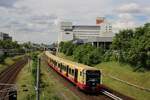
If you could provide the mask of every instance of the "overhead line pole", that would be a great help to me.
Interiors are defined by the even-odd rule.
[[[40,73],[40,61],[41,61],[40,57],[38,57],[37,68],[37,76],[36,89],[36,100],[40,100],[39,89],[39,79],[40,75],[39,77]]]

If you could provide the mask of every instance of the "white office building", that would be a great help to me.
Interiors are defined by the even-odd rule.
[[[59,40],[60,38],[60,41],[79,40],[83,40],[84,43],[91,43],[97,46],[111,44],[112,40],[112,39],[114,35],[111,23],[106,20],[105,18],[99,17],[96,20],[96,25],[73,25],[72,22],[61,22],[60,24],[60,28],[61,34]]]

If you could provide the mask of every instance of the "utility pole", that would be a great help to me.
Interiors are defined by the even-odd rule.
[[[37,66],[37,76],[36,89],[36,100],[40,100],[39,89],[39,81],[40,69],[40,64],[41,60],[39,56],[38,58],[37,61],[38,59]]]

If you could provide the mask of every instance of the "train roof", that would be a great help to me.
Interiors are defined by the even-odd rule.
[[[99,70],[93,67],[88,66],[80,63],[75,62],[61,58],[52,54],[48,51],[47,51],[45,52],[47,56],[61,63],[72,66],[73,67],[77,67],[81,69],[85,69],[88,70],[86,69],[91,70]]]

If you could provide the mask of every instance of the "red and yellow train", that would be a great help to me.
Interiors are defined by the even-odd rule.
[[[45,55],[49,66],[59,73],[61,75],[73,83],[82,90],[87,91],[85,92],[89,92],[91,93],[100,92],[101,86],[101,82],[102,82],[101,78],[101,74],[100,70],[96,69],[97,68],[90,67],[86,65],[81,64],[67,60],[56,56],[52,54],[48,51],[45,51]]]

